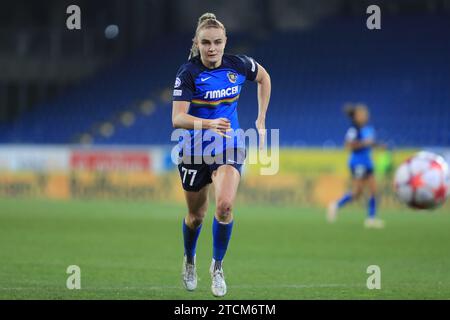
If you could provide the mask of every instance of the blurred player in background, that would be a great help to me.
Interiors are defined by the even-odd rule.
[[[227,290],[222,264],[230,239],[233,226],[233,217],[232,210],[240,178],[241,169],[245,156],[245,140],[238,135],[233,137],[229,134],[239,128],[237,113],[237,105],[241,89],[246,80],[258,82],[258,103],[259,109],[256,125],[260,139],[260,147],[264,144],[265,118],[270,97],[271,87],[270,77],[264,68],[246,55],[229,55],[224,53],[227,38],[224,25],[212,13],[205,13],[199,19],[188,62],[182,65],[177,74],[173,96],[173,104],[172,121],[175,128],[187,129],[191,138],[189,142],[183,141],[184,147],[180,154],[181,162],[178,166],[189,212],[183,221],[184,251],[183,274],[183,284],[189,292],[197,288],[196,259],[196,245],[207,209],[209,185],[214,183],[216,208],[213,224],[213,257],[210,269],[212,281],[211,289],[214,296],[224,296]],[[216,151],[213,157],[220,160],[211,164],[204,160],[208,143],[201,142],[201,146],[196,146],[194,136],[208,131],[227,138],[221,139],[227,142],[220,153]],[[201,156],[201,163],[192,163],[186,160]],[[229,156],[228,149],[234,150]]]
[[[327,217],[329,222],[335,222],[338,210],[348,203],[358,199],[361,195],[366,187],[369,189],[368,212],[368,216],[364,224],[366,228],[383,228],[385,223],[381,220],[376,218],[377,208],[376,192],[377,192],[374,174],[374,164],[372,158],[372,148],[376,146],[381,146],[375,140],[375,132],[373,127],[368,124],[369,120],[369,110],[365,105],[359,104],[358,105],[346,107],[344,111],[351,120],[351,126],[348,130],[345,139],[345,145],[351,152],[349,167],[352,177],[352,190],[344,195],[342,198],[335,202],[329,204]]]

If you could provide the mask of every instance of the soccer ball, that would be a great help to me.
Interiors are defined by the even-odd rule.
[[[399,166],[396,172],[394,180],[394,188],[397,196],[400,201],[415,209],[430,209],[438,207],[444,203],[449,193],[450,187],[450,178],[448,165],[442,157],[430,152],[423,151],[418,153],[414,156],[408,159]]]

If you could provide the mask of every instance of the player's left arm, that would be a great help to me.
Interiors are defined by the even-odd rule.
[[[268,107],[270,99],[271,93],[271,79],[269,74],[264,67],[259,64],[257,64],[258,71],[255,80],[257,82],[258,114],[255,124],[259,134],[260,140],[259,144],[259,148],[262,149],[264,145],[265,141],[266,129],[265,124],[266,114]]]

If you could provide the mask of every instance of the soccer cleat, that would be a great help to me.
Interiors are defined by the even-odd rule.
[[[372,218],[367,218],[364,223],[365,228],[371,229],[370,228],[376,229],[380,229],[384,228],[384,221],[380,219]]]
[[[187,262],[186,256],[184,256],[183,267],[182,276],[183,280],[183,284],[186,290],[190,291],[194,291],[197,287],[197,276],[195,262],[195,255],[194,257],[193,264]]]
[[[211,288],[212,292],[213,295],[217,297],[223,297],[227,292],[227,287],[225,281],[224,274],[222,266],[222,262],[217,262],[213,259],[211,264],[210,271],[212,282]]]
[[[327,214],[327,219],[329,223],[332,223],[336,221],[337,215],[337,204],[334,202],[333,202],[329,204]]]

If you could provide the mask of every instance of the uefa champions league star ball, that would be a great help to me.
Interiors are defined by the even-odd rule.
[[[399,166],[394,177],[394,186],[396,194],[399,200],[412,208],[419,209],[432,209],[441,206],[446,200],[449,194],[450,182],[449,170],[448,165],[442,157],[436,154],[429,152],[423,151],[418,153],[414,156],[408,159]]]

